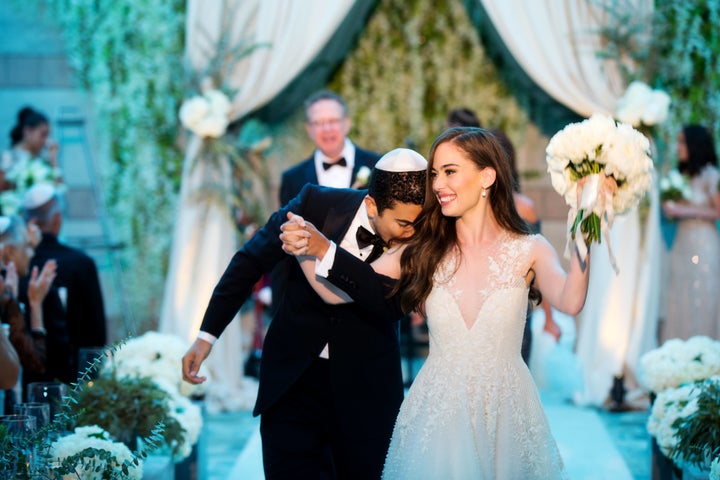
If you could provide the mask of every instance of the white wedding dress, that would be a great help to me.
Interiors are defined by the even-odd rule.
[[[403,403],[396,423],[383,474],[383,479],[487,479],[541,479],[566,478],[558,450],[549,428],[534,382],[520,355],[528,298],[525,276],[530,266],[530,249],[534,237],[504,234],[488,252],[486,275],[475,275],[471,290],[465,293],[455,276],[455,261],[451,258],[443,262],[435,276],[433,289],[426,302],[430,340],[429,354]],[[479,305],[474,323],[468,328],[461,312],[468,301]],[[475,300],[467,300],[473,293],[477,295]]]

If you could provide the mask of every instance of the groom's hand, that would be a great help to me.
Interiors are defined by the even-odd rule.
[[[283,242],[283,250],[287,253],[297,256],[310,256],[322,260],[330,247],[330,242],[312,223],[305,220],[301,217],[288,211],[287,219],[289,220],[280,227],[283,232],[280,237]]]
[[[212,347],[210,343],[204,340],[197,338],[186,354],[182,357],[182,371],[184,380],[192,384],[200,384],[207,380],[205,376],[198,376],[199,369],[203,362],[207,357]]]

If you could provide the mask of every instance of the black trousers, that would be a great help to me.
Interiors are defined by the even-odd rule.
[[[279,401],[261,415],[260,431],[262,439],[263,461],[266,480],[324,479],[356,479],[371,480],[380,478],[384,461],[384,452],[378,454],[374,445],[367,445],[351,432],[342,432],[337,426],[343,423],[338,420],[331,380],[331,360],[318,358]]]

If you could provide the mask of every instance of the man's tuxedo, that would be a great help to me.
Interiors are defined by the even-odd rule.
[[[78,350],[83,347],[103,347],[106,343],[106,319],[104,309],[104,304],[97,270],[94,260],[83,252],[60,243],[55,235],[44,233],[41,241],[36,248],[30,265],[41,267],[49,258],[57,261],[57,275],[52,285],[60,288],[64,287],[67,291],[66,306],[66,315],[68,332],[73,346],[75,359]]]
[[[318,362],[328,366],[332,407],[327,414],[347,443],[355,462],[360,463],[353,478],[379,478],[395,420],[403,395],[397,325],[373,315],[367,305],[359,303],[327,305],[313,290],[295,259],[284,253],[279,237],[281,224],[285,222],[287,212],[292,211],[315,225],[329,239],[340,244],[367,192],[348,189],[332,189],[307,184],[296,198],[271,216],[269,220],[234,256],[215,289],[204,317],[201,330],[218,337],[250,294],[253,286],[263,274],[282,261],[291,260],[287,265],[288,276],[285,294],[281,299],[266,335],[261,363],[259,392],[254,411],[255,416],[271,410],[305,372]],[[317,358],[327,343],[329,347],[329,361]]]
[[[307,183],[318,185],[318,179],[314,161],[314,156],[312,155],[300,163],[284,171],[282,175],[280,190],[280,205],[284,206],[301,191],[302,187]],[[355,157],[350,186],[355,182],[357,173],[363,166],[372,169],[381,156],[379,154],[365,150],[355,146]]]

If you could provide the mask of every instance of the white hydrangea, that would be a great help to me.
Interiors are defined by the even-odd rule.
[[[649,391],[660,392],[669,388],[674,388],[686,383],[709,378],[720,374],[720,342],[705,336],[696,336],[685,341],[681,339],[672,339],[667,341],[660,347],[644,354],[639,361],[638,377],[640,384]]]
[[[176,335],[160,333],[156,331],[148,331],[142,335],[130,339],[114,353],[110,362],[105,365],[106,370],[114,369],[118,376],[143,376],[167,382],[184,396],[200,395],[204,393],[208,382],[198,385],[193,385],[182,380],[182,358],[189,348],[189,344]],[[209,373],[201,367],[200,374],[209,378]]]
[[[86,480],[101,480],[104,470],[117,471],[125,462],[129,462],[127,479],[142,479],[142,463],[136,465],[132,462],[134,458],[127,446],[120,442],[113,441],[107,431],[97,426],[91,426],[77,427],[72,434],[63,437],[52,443],[50,451],[54,461],[60,462],[87,449],[92,448],[110,452],[113,459],[112,463],[99,471],[93,468],[92,464],[80,461],[74,466],[79,475],[64,475],[63,480],[77,479]]]
[[[180,461],[190,455],[192,448],[197,442],[202,429],[203,422],[201,409],[186,397],[180,394],[175,386],[161,379],[156,379],[154,382],[170,395],[169,408],[170,415],[173,416],[184,430],[183,443],[179,445],[179,453],[175,461]],[[170,447],[175,447],[175,444]]]
[[[685,418],[697,411],[697,397],[701,391],[693,383],[676,388],[666,389],[659,393],[655,399],[647,425],[648,433],[656,439],[658,446],[665,456],[670,457],[670,453],[678,441],[673,423],[680,418]]]

